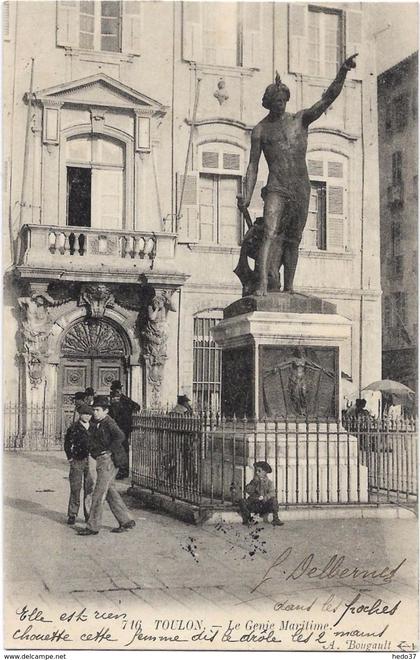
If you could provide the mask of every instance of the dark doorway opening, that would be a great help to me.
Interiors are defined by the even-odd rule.
[[[91,168],[67,167],[67,224],[71,226],[87,227],[91,226]]]

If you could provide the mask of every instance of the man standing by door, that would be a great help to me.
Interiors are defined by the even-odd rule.
[[[132,428],[132,415],[140,411],[140,405],[122,393],[122,384],[118,379],[111,382],[110,398],[111,402],[109,414],[116,422],[125,435],[123,446],[129,458],[129,452],[130,436]],[[116,479],[120,480],[129,476],[129,467],[127,464],[127,468],[119,470]]]
[[[101,526],[104,500],[107,501],[113,514],[120,526],[111,530],[117,533],[127,531],[135,526],[135,522],[131,517],[125,504],[117,490],[114,482],[119,469],[126,469],[128,465],[128,457],[123,446],[124,434],[113,419],[108,415],[110,404],[107,396],[96,396],[93,403],[93,423],[89,439],[89,452],[96,461],[97,480],[93,491],[91,509],[86,528],[79,530],[78,534],[84,536],[97,535]]]

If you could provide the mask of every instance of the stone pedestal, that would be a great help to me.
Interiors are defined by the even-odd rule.
[[[214,339],[223,351],[222,366],[222,413],[226,416],[261,418],[299,417],[313,419],[338,418],[341,403],[340,394],[340,379],[342,354],[345,349],[350,350],[351,338],[351,321],[334,313],[334,306],[319,299],[300,295],[279,293],[257,298],[253,297],[243,298],[226,308],[223,320],[213,330]]]
[[[230,497],[230,487],[234,482],[238,497],[244,496],[243,485],[252,479],[254,461],[265,460],[271,465],[280,503],[299,504],[367,502],[367,468],[361,464],[357,439],[347,434],[338,424],[341,407],[340,385],[343,355],[351,352],[351,321],[336,314],[335,306],[320,299],[297,294],[275,293],[262,297],[245,297],[225,309],[224,318],[213,330],[213,337],[222,350],[222,413],[227,419],[237,418],[235,434],[226,430],[214,433],[212,450],[205,460],[203,478],[204,492],[212,492],[214,497]],[[249,425],[238,428],[243,417],[252,420],[252,434]]]
[[[368,499],[367,467],[361,463],[357,439],[349,435],[336,423],[321,424],[297,422],[289,425],[284,422],[256,424],[252,432],[239,425],[233,430],[229,423],[222,431],[214,433],[212,449],[207,452],[203,465],[203,494],[219,499],[230,499],[233,484],[236,498],[245,497],[244,487],[254,476],[254,462],[267,460],[273,471],[270,477],[276,487],[279,504],[367,503]]]

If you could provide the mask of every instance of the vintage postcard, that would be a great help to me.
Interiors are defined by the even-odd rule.
[[[327,2],[218,2],[146,0],[16,0],[3,2],[3,467],[4,649],[30,660],[33,648],[56,660],[74,651],[124,651],[157,650],[386,652],[399,660],[412,660],[418,648],[418,452],[417,391],[418,3]]]

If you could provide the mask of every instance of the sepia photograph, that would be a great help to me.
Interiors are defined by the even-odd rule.
[[[130,0],[2,0],[3,189],[2,452],[3,486],[3,646],[10,658],[66,660],[74,652],[175,651],[380,652],[401,660],[415,659],[419,638],[418,465],[418,2],[334,2]]]

